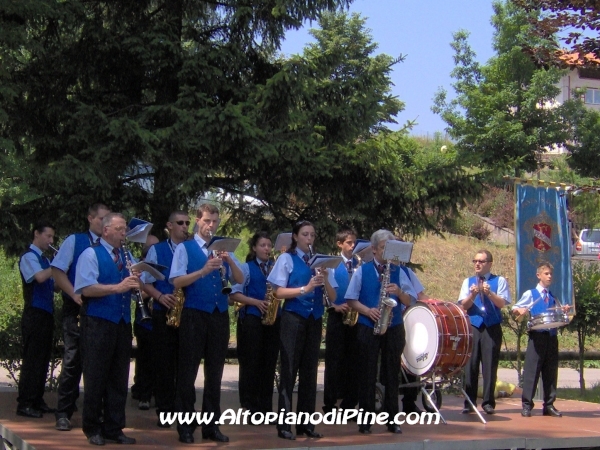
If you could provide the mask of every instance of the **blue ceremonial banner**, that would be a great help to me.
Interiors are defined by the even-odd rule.
[[[548,261],[554,266],[553,281],[550,289],[563,305],[573,305],[573,291],[570,246],[571,246],[567,215],[566,198],[566,191],[550,186],[537,186],[515,183],[516,211],[515,216],[516,258],[516,301],[527,290],[535,288],[538,283],[536,275],[537,265],[542,261]],[[574,314],[573,308],[569,314]]]

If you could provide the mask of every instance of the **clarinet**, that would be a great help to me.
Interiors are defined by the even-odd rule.
[[[136,304],[137,304],[141,314],[141,322],[151,320],[151,316],[143,299],[141,291],[138,287],[132,290],[134,295],[136,299]],[[132,275],[131,270],[132,263],[131,259],[129,255],[130,251],[126,241],[121,242],[124,252],[126,267],[129,272],[130,277]]]

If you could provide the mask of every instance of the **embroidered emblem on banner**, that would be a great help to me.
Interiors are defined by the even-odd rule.
[[[537,223],[533,225],[533,244],[536,249],[542,252],[545,252],[551,249],[551,241],[552,227],[546,223]]]

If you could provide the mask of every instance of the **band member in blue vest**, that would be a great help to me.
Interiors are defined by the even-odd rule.
[[[241,406],[251,411],[264,413],[272,412],[273,392],[276,365],[279,352],[280,315],[278,310],[275,323],[268,325],[262,325],[262,318],[267,312],[268,307],[267,290],[267,277],[272,267],[271,255],[272,249],[272,242],[267,232],[258,232],[251,237],[249,244],[250,251],[245,262],[241,268],[244,275],[244,282],[233,286],[232,290],[231,299],[243,305],[238,311],[237,334],[237,348],[239,364],[239,393]]]
[[[346,292],[347,303],[359,312],[357,335],[359,360],[359,406],[366,412],[375,412],[375,391],[377,379],[378,360],[381,355],[383,373],[379,376],[386,388],[384,398],[383,411],[388,413],[391,421],[399,411],[398,402],[399,387],[400,358],[405,345],[405,332],[402,319],[402,304],[408,306],[416,302],[416,294],[405,272],[397,265],[391,264],[383,258],[386,242],[396,238],[390,231],[381,229],[375,232],[370,239],[374,255],[373,260],[360,266],[354,274]],[[380,317],[379,305],[382,294],[382,283],[389,269],[389,282],[383,289],[384,295],[397,301],[397,306],[393,308],[391,321],[384,335],[374,335],[374,328]],[[387,424],[387,430],[393,433],[402,433],[399,424]],[[359,433],[370,434],[371,425],[362,423],[359,427]]]
[[[534,406],[533,398],[536,390],[539,378],[541,373],[543,388],[543,416],[562,417],[562,413],[555,408],[558,371],[558,347],[557,328],[544,330],[530,330],[523,373],[522,412],[522,417],[531,417],[531,412]],[[512,309],[519,317],[523,317],[529,312],[532,317],[539,314],[548,313],[558,306],[555,298],[549,289],[552,282],[553,266],[548,262],[541,262],[538,266],[536,274],[539,282],[536,288],[526,291]],[[561,310],[566,313],[570,310],[570,305],[564,305]]]
[[[154,351],[152,343],[153,339],[153,327],[152,320],[142,320],[142,312],[139,304],[136,301],[133,332],[136,339],[137,349],[134,370],[134,383],[131,387],[131,397],[138,400],[138,409],[143,410],[149,410],[151,398],[154,392],[154,386],[155,372],[153,358],[154,360]],[[146,241],[142,249],[142,261],[146,258],[149,248],[160,241],[155,235],[147,235]],[[143,301],[148,311],[150,311],[150,296],[146,293],[143,297]],[[141,278],[145,283],[145,273]]]
[[[464,280],[461,289],[458,302],[469,316],[473,335],[473,348],[471,357],[465,368],[465,390],[473,404],[477,406],[477,397],[479,370],[480,362],[482,367],[483,385],[483,391],[482,410],[488,414],[495,414],[495,390],[499,358],[502,339],[502,330],[501,326],[502,318],[501,308],[511,303],[509,287],[506,278],[490,273],[493,262],[492,254],[487,250],[480,250],[474,257],[473,262],[475,269],[475,275]],[[466,399],[462,414],[474,412]]]
[[[107,442],[114,442],[122,444],[135,444],[135,439],[125,436],[122,430],[125,426],[125,409],[127,396],[132,339],[131,316],[131,289],[141,289],[141,283],[137,273],[130,274],[126,264],[125,254],[121,246],[125,238],[127,227],[124,217],[118,213],[109,213],[104,217],[102,235],[99,243],[83,251],[76,265],[75,294],[82,294],[81,334],[80,339],[83,368],[84,394],[82,420],[82,429],[91,445],[103,445]]]
[[[224,276],[238,283],[243,282],[243,275],[233,254],[223,253],[214,258],[208,251],[208,246],[220,223],[219,210],[212,204],[201,204],[197,212],[196,223],[198,227],[194,239],[181,243],[175,250],[169,278],[176,289],[183,288],[185,297],[179,330],[179,355],[175,407],[176,412],[194,412],[195,397],[195,381],[201,360],[204,359],[204,386],[202,412],[206,414],[215,413],[210,423],[202,424],[202,438],[220,442],[228,442],[229,438],[221,433],[216,422],[221,414],[220,401],[221,382],[229,338],[228,295],[222,293],[221,265],[225,267]],[[184,443],[194,443],[193,433],[197,424],[178,424],[179,440]]]
[[[319,351],[322,329],[322,317],[324,313],[323,296],[323,287],[332,302],[336,300],[336,284],[333,276],[326,270],[314,276],[308,265],[309,251],[313,244],[316,236],[314,227],[310,221],[299,221],[292,229],[292,243],[288,251],[279,257],[267,280],[272,284],[278,298],[285,299],[281,315],[280,350],[281,368],[279,388],[278,411],[292,412],[292,394],[297,375],[299,380],[298,390],[297,411],[312,414],[315,410]],[[314,425],[309,423],[296,425],[297,434],[317,438],[323,435],[314,431]],[[277,423],[278,437],[294,441],[295,437],[291,430],[291,424]]]
[[[168,280],[176,247],[181,243],[188,239],[189,217],[185,211],[173,211],[170,215],[166,226],[169,234],[169,238],[150,247],[146,256],[145,261],[162,265],[168,268],[164,271],[166,278],[162,280],[156,280],[150,275],[146,273],[144,279],[145,283],[144,291],[153,298],[152,327],[153,371],[155,375],[154,389],[157,415],[163,412],[174,412],[174,408],[179,346],[179,328],[167,325],[167,312],[176,305],[176,298],[173,293],[175,287]],[[159,419],[156,426],[166,428],[171,425],[161,423]]]
[[[43,398],[46,378],[50,360],[54,327],[53,306],[54,282],[49,261],[43,254],[53,242],[55,230],[53,226],[46,222],[41,221],[34,226],[32,243],[29,247],[21,256],[19,266],[23,289],[24,305],[21,324],[23,352],[22,362],[18,386],[17,415],[33,418],[41,418],[44,412],[50,413],[55,411],[47,406]]]
[[[72,234],[65,239],[51,264],[53,277],[57,286],[62,290],[63,308],[63,333],[64,351],[61,371],[58,381],[57,406],[55,414],[56,420],[55,428],[60,431],[69,431],[72,427],[70,420],[76,408],[76,401],[79,396],[79,387],[81,379],[82,369],[80,350],[80,335],[79,316],[82,303],[81,296],[74,291],[75,275],[77,262],[82,252],[87,248],[98,242],[102,233],[102,220],[110,211],[106,205],[98,203],[89,207],[87,219],[90,227],[87,232]]]
[[[348,285],[353,274],[358,265],[358,258],[353,257],[352,253],[356,242],[356,232],[351,229],[343,229],[336,234],[336,242],[343,260],[335,270],[335,279],[338,286],[336,290],[337,299],[333,305],[328,311],[325,345],[324,402],[323,410],[327,413],[337,408],[336,403],[341,398],[340,408],[345,409],[354,408],[358,402],[358,381],[356,372],[357,362],[357,342],[356,337],[357,327],[343,324],[345,315],[352,310],[346,302],[345,296]]]

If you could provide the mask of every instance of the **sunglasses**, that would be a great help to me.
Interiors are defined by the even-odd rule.
[[[478,264],[476,263],[483,264],[487,263],[487,260],[479,260],[476,259],[472,260],[473,264]]]
[[[174,222],[178,225],[181,225],[179,226],[186,224],[184,225],[188,226],[190,225],[190,221],[179,220],[179,221]]]

